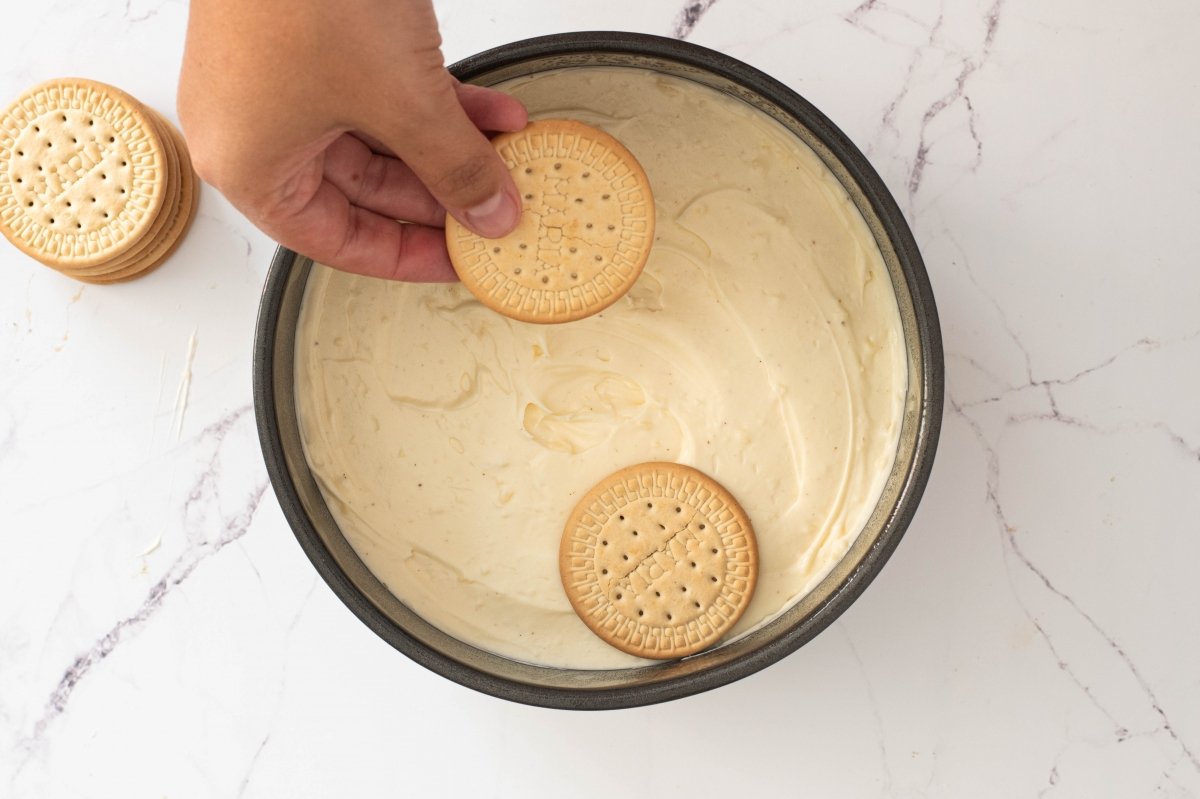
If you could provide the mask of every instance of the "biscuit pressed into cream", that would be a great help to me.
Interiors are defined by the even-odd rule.
[[[297,404],[308,459],[336,521],[365,563],[397,597],[441,629],[481,648],[532,663],[580,668],[609,668],[649,663],[608,646],[583,625],[564,594],[557,567],[563,523],[581,496],[605,476],[632,463],[663,460],[694,466],[726,486],[750,516],[757,538],[759,570],[755,596],[726,641],[776,617],[816,585],[849,548],[873,510],[895,457],[908,376],[896,297],[878,247],[843,188],[815,154],[779,125],[740,101],[691,82],[632,69],[596,67],[560,70],[503,84],[538,117],[575,118],[609,132],[630,148],[649,176],[658,210],[654,248],[640,278],[627,295],[596,316],[553,327],[517,322],[482,306],[462,286],[400,284],[315,268],[309,280],[296,341]]]

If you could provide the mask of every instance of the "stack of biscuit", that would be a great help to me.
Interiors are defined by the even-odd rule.
[[[134,279],[157,267],[173,252],[188,228],[196,207],[199,185],[182,135],[162,116],[119,89],[89,79],[70,78],[47,81],[27,91],[0,114],[0,231],[13,244],[38,261],[82,282],[104,284]]]

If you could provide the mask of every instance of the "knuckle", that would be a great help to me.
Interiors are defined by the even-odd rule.
[[[358,185],[357,195],[354,199],[355,203],[372,197],[382,192],[386,187],[388,171],[387,163],[383,157],[376,155],[372,155],[367,162],[362,172]]]
[[[187,124],[185,120],[182,126],[192,169],[201,180],[215,187],[220,188],[225,185],[230,170],[227,164],[228,156],[218,137],[208,130],[200,126]]]
[[[209,184],[215,186],[220,185],[220,169],[216,160],[212,155],[209,149],[197,143],[190,146],[191,163],[194,171],[200,179]]]
[[[433,187],[435,193],[448,198],[453,202],[469,205],[473,205],[475,201],[481,201],[492,195],[495,190],[492,178],[492,159],[483,155],[469,157],[459,163],[442,176]]]

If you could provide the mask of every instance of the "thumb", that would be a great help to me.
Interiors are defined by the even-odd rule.
[[[437,90],[423,94],[417,107],[410,106],[398,142],[395,135],[380,137],[407,164],[449,214],[480,235],[491,238],[500,237],[512,231],[519,222],[521,207],[519,194],[506,166],[484,134],[472,123],[460,102],[449,73],[443,72],[445,80]]]

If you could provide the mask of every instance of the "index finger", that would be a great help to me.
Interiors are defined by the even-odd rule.
[[[299,210],[282,219],[264,220],[259,225],[282,244],[321,263],[353,273],[386,279],[416,282],[453,282],[458,280],[447,254],[443,229],[416,224],[402,223],[355,205],[331,182],[323,180],[309,202]]]

